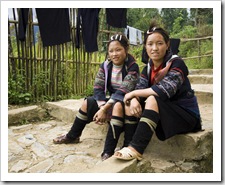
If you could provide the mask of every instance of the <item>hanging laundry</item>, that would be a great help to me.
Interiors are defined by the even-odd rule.
[[[138,44],[138,40],[140,45],[141,44],[143,43],[142,38],[142,31],[138,29],[134,28],[130,26],[127,26],[127,28],[125,28],[124,33],[126,35],[130,42],[131,43],[129,44],[136,45]]]
[[[134,27],[127,26],[127,38],[128,38],[131,45],[137,45],[137,29],[133,28]]]
[[[86,52],[91,52],[98,51],[97,36],[98,33],[99,15],[100,8],[79,8],[78,11],[77,19],[76,32],[76,47],[79,48],[80,46],[80,33],[82,30],[82,37],[85,47]]]
[[[107,24],[113,27],[120,28],[126,28],[127,24],[127,8],[106,8],[106,20]]]
[[[178,54],[179,50],[178,48],[179,48],[180,43],[180,39],[171,38],[170,41],[170,47],[172,51],[173,54]]]
[[[142,31],[138,29],[137,30],[137,37],[139,41],[139,44],[142,44],[143,43],[142,36]]]
[[[19,19],[18,28],[18,34],[19,40],[24,41],[25,41],[26,35],[26,31],[28,20],[28,16],[29,8],[20,8],[19,13],[19,17],[18,21]]]
[[[69,12],[69,8],[36,8],[36,12],[39,24],[40,34],[43,44],[44,47],[49,46],[62,44],[71,41],[70,32]]]

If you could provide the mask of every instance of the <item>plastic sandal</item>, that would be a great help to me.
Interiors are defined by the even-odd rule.
[[[125,147],[120,150],[116,152],[114,152],[116,153],[112,156],[118,159],[125,160],[131,160],[133,159],[142,160],[142,156],[137,154],[137,153],[133,151],[129,148],[127,147]],[[119,156],[115,154],[120,154],[120,156]]]

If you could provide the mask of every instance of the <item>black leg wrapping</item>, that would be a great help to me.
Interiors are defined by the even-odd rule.
[[[139,119],[133,116],[125,116],[124,132],[124,142],[123,147],[127,147],[129,143],[130,143],[135,132],[137,127],[138,120]]]
[[[149,119],[156,123],[158,123],[159,119],[159,113],[156,112],[152,110],[145,109],[143,112],[142,117],[148,118]]]
[[[114,151],[117,145],[120,135],[123,131],[123,125],[118,126],[113,124],[113,128],[112,129],[112,124],[110,125],[109,126],[106,138],[104,147],[103,154],[106,153],[110,155],[114,154]],[[118,122],[123,123],[123,118],[115,116],[112,116],[111,122],[113,120],[117,120]],[[114,134],[112,133],[114,132]],[[114,131],[113,130],[114,128]]]
[[[154,132],[155,127],[159,120],[159,115],[157,112],[150,110],[144,110],[142,117],[139,122],[135,133],[131,142],[130,145],[131,146],[137,150],[140,154],[143,154],[151,139]],[[149,123],[151,123],[150,127],[149,124]]]
[[[87,114],[80,109],[78,113],[70,130],[67,135],[67,137],[71,139],[75,139],[81,136],[82,132],[85,127],[87,123]]]

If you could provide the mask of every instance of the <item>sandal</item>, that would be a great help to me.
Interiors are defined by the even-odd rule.
[[[125,147],[120,150],[116,152],[115,153],[113,156],[118,159],[125,160],[131,160],[133,159],[142,160],[142,156],[139,154],[138,154],[130,149],[131,148]],[[120,154],[120,156],[119,156],[115,154]]]
[[[116,152],[122,149],[122,147],[118,147],[113,151]]]
[[[103,161],[111,157],[112,155],[105,153],[104,152],[101,156],[102,161]]]
[[[53,138],[53,143],[56,144],[64,144],[75,143],[79,143],[80,139],[79,137],[75,139],[71,139],[66,136],[67,135],[63,135],[58,137],[54,139]]]

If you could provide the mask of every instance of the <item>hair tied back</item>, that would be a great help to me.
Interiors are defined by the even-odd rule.
[[[153,27],[150,32],[148,29],[147,32],[148,35],[153,33],[157,28],[158,27]]]
[[[111,37],[111,41],[118,40],[116,41],[121,41],[122,37],[122,35],[118,34],[115,35]]]

